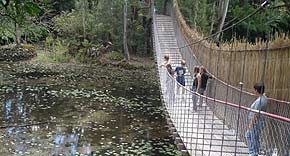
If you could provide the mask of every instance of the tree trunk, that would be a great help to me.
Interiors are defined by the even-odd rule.
[[[192,8],[194,8],[193,12],[194,10],[194,16],[193,20],[194,28],[197,29],[197,19],[196,21],[198,14],[199,7],[198,9],[199,5],[198,7],[199,1],[195,1],[195,5],[193,6],[196,6]]]
[[[230,0],[222,0],[222,4],[220,4],[220,11],[221,15],[220,13],[221,17],[219,19],[218,32],[220,32],[223,28],[224,24],[228,9],[229,1]],[[216,40],[219,40],[220,34],[220,33],[216,36]]]
[[[194,19],[195,21],[194,12],[195,14],[194,5],[194,0],[192,0],[190,7],[190,18],[192,22],[190,24],[191,28],[194,28]]]
[[[127,0],[123,0],[125,1],[124,8],[124,26],[123,30],[124,28],[123,33],[123,46],[125,55],[127,60],[130,60],[130,58],[127,42]]]
[[[85,1],[87,0],[83,0],[82,6],[83,10],[82,14],[82,18],[83,32],[83,42],[86,38],[86,24],[85,26],[86,18],[86,5]]]
[[[213,32],[213,28],[215,21],[215,13],[216,1],[215,3],[214,1],[213,6],[211,13],[212,14],[211,19],[210,32],[208,33],[212,34]]]
[[[146,17],[145,22],[146,22],[145,25],[144,29],[145,33],[144,35],[145,41],[144,47],[147,55],[149,55],[151,51],[151,40],[150,42],[151,34],[151,18],[147,19]]]
[[[19,45],[20,45],[21,42],[20,37],[20,28],[18,23],[16,21],[15,23],[15,34],[16,44]]]

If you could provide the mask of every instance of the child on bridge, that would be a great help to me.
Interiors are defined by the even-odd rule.
[[[248,129],[245,134],[248,146],[249,152],[249,156],[258,156],[258,154],[260,146],[260,135],[261,131],[264,127],[265,123],[265,121],[262,115],[261,114],[256,112],[250,111],[248,115],[249,124],[248,125]],[[267,98],[264,94],[265,88],[264,84],[261,82],[254,84],[254,90],[256,95],[258,95],[258,97],[253,103],[251,106],[252,111],[253,110],[264,111],[267,104]]]

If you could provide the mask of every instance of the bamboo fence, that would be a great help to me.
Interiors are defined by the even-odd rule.
[[[202,41],[198,43],[190,45],[192,51],[202,65],[206,67],[212,74],[216,75],[218,74],[218,78],[234,86],[239,86],[239,82],[243,82],[245,91],[253,92],[253,86],[256,82],[261,81],[265,82],[267,96],[277,99],[289,101],[290,87],[290,39],[285,36],[277,36],[276,39],[267,43],[257,40],[256,44],[252,44],[236,40],[231,43],[221,43],[219,48],[215,43],[211,43],[208,41]],[[188,26],[182,15],[178,6],[178,2],[174,0],[173,7],[177,22],[184,36],[188,43],[193,43],[202,39],[203,36]],[[216,67],[217,63],[219,66],[219,72]],[[228,74],[231,73],[231,74],[228,80]]]

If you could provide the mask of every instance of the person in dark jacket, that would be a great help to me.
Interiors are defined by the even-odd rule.
[[[201,76],[199,72],[199,67],[197,66],[195,66],[194,69],[193,82],[192,86],[192,90],[193,94],[192,93],[193,109],[195,112],[197,109],[197,96],[199,96],[195,93],[198,93],[200,87],[201,81]]]
[[[181,66],[177,66],[175,69],[176,75],[176,80],[180,85],[179,85],[178,86],[178,91],[179,93],[179,89],[181,84],[183,86],[185,86],[185,76],[184,76],[186,72],[185,65],[186,64],[184,60],[181,61]],[[182,93],[184,93],[184,89],[182,89]]]
[[[173,69],[171,65],[172,64],[168,64],[167,63],[166,68],[169,74],[173,77],[174,77],[174,73],[175,74]]]
[[[197,91],[200,95],[204,95],[204,93],[206,90],[208,79],[213,79],[214,77],[210,74],[208,73],[205,67],[201,66],[200,68],[201,82],[199,90]],[[199,101],[199,105],[202,106],[203,100],[202,96],[201,96]]]

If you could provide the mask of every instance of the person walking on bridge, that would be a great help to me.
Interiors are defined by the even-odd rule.
[[[171,67],[170,60],[168,55],[164,55],[164,62],[159,65],[160,69],[161,67],[165,67],[167,72],[169,72],[170,76],[172,72],[167,68]],[[166,84],[169,82],[170,78],[170,77],[167,76],[167,73],[165,73],[165,75],[166,79],[164,79],[164,83]],[[166,86],[165,92],[166,90],[166,93],[168,89],[167,88],[167,84]],[[173,72],[174,74],[174,71]]]
[[[171,64],[167,64],[166,67],[168,73],[167,76],[167,83],[166,81],[167,92],[166,92],[169,97],[168,96],[169,102],[169,106],[172,106],[174,104],[175,100],[175,72],[172,67]]]
[[[176,75],[176,80],[180,85],[185,86],[185,76],[184,76],[186,72],[185,66],[186,64],[184,60],[181,61],[181,66],[177,66],[175,69]],[[178,84],[178,92],[179,94],[179,89],[180,87]],[[184,89],[182,89],[182,93],[184,93]]]
[[[260,145],[260,135],[261,131],[264,127],[265,123],[265,121],[263,117],[260,113],[261,110],[262,111],[264,111],[267,104],[267,98],[264,94],[265,88],[264,84],[261,82],[254,84],[254,90],[255,94],[259,97],[252,103],[251,108],[251,110],[248,115],[249,125],[248,123],[248,128],[245,135],[246,137],[247,142],[249,151],[249,156],[258,156]],[[256,112],[252,110],[254,110],[259,111],[259,112]]]
[[[201,82],[200,87],[197,91],[200,95],[204,95],[205,90],[206,90],[208,79],[213,79],[214,77],[210,74],[209,74],[204,66],[201,66],[200,68]],[[202,106],[203,100],[202,96],[200,96],[199,105]]]
[[[174,70],[173,69],[171,65],[172,64],[167,64],[166,67],[168,73],[173,77],[175,76]]]
[[[166,64],[170,64],[170,60],[168,55],[165,55],[164,57],[164,61],[160,66],[160,67],[164,66],[165,67],[168,65]]]
[[[201,76],[199,72],[199,68],[200,67],[196,66],[194,68],[193,82],[192,86],[192,90],[193,94],[192,93],[193,109],[195,111],[197,111],[197,98],[198,94],[196,93],[199,93],[201,81]]]
[[[167,73],[166,78],[166,93],[169,91],[170,94],[174,94],[175,84],[175,79],[174,81],[175,73],[175,72],[172,67],[171,64],[167,64],[166,67],[167,72],[166,75]]]

